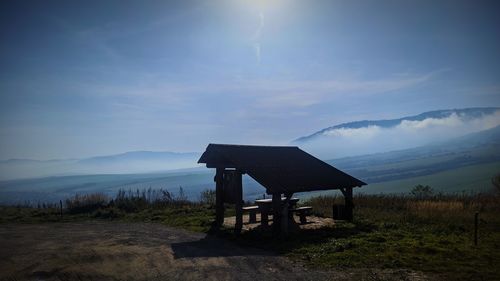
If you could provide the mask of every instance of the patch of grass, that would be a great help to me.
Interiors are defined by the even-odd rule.
[[[215,210],[202,205],[196,206],[185,205],[185,206],[172,207],[159,210],[151,209],[146,209],[136,213],[130,213],[123,217],[123,219],[129,221],[152,222],[157,222],[169,226],[178,227],[192,231],[199,232],[207,232],[210,228],[215,217]]]
[[[424,272],[444,280],[496,280],[500,274],[500,269],[495,265],[500,263],[500,218],[497,214],[500,210],[500,197],[490,194],[473,196],[436,196],[423,199],[395,196],[355,196],[355,219],[354,223],[338,222],[335,227],[315,230],[302,230],[287,237],[273,238],[270,232],[250,231],[236,238],[228,230],[224,235],[241,244],[271,250],[297,260],[305,262],[308,266],[327,269],[336,268],[347,268],[410,269]],[[317,215],[331,216],[331,203],[339,203],[339,198],[329,197],[312,198],[303,204],[312,205]],[[480,211],[479,236],[479,245],[475,247],[473,242],[474,224],[474,215],[475,211]]]
[[[13,223],[11,222],[19,223],[32,223],[51,222],[55,222],[60,221],[65,219],[61,219],[59,210],[55,208],[44,208],[20,207],[4,206],[0,206],[0,223]],[[76,219],[73,216],[71,219],[72,220]]]
[[[214,192],[204,191],[201,202],[192,202],[187,200],[182,187],[180,187],[178,196],[162,189],[156,190],[150,189],[139,191],[120,189],[113,199],[101,193],[79,194],[65,200],[62,217],[58,204],[40,204],[36,207],[28,204],[17,206],[0,206],[0,224],[9,222],[24,223],[59,222],[90,220],[117,220],[137,222],[155,222],[170,226],[178,227],[193,231],[208,232],[215,216],[215,212],[213,208],[213,201]]]
[[[28,207],[0,207],[0,223],[33,223],[56,222],[68,222],[92,220],[114,220],[134,222],[154,222],[198,232],[208,232],[215,217],[215,212],[212,207],[201,205],[179,205],[177,206],[172,206],[160,209],[148,208],[137,212],[129,213],[123,211],[115,207],[111,207],[101,208],[88,213],[82,213],[76,214],[64,213],[62,219],[58,209],[40,209]]]

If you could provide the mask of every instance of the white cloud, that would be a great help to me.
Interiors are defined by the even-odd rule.
[[[381,133],[382,129],[381,127],[377,126],[370,126],[358,129],[352,128],[341,128],[332,130],[328,130],[324,132],[323,131],[323,135],[333,137],[356,138],[371,138]]]
[[[397,126],[397,128],[405,130],[420,130],[433,128],[440,127],[448,127],[446,128],[455,127],[459,127],[464,125],[464,122],[457,114],[453,113],[449,117],[445,118],[428,118],[420,121],[418,120],[403,120],[400,125]]]
[[[322,136],[302,145],[306,150],[310,151],[323,158],[332,158],[381,152],[395,150],[410,148],[446,140],[472,133],[500,126],[500,109],[493,114],[477,118],[473,118],[452,114],[445,118],[429,118],[419,121],[414,121],[404,120],[399,125],[389,128],[383,128],[379,126],[370,126],[359,128],[340,128],[328,130],[322,133]]]

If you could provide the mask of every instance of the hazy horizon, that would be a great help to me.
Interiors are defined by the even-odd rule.
[[[418,147],[441,142],[490,129],[500,126],[500,108],[496,108],[490,115],[482,112],[476,117],[463,115],[463,117],[452,112],[449,116],[442,118],[426,118],[420,121],[413,121],[403,120],[397,125],[390,127],[384,127],[377,125],[372,125],[356,128],[334,127],[348,125],[353,122],[378,122],[387,120],[354,120],[350,122],[339,124],[334,124],[333,128],[322,128],[322,132],[310,132],[318,135],[297,136],[301,139],[307,137],[311,139],[298,141],[297,139],[282,144],[297,146],[321,159],[325,160],[395,151]],[[18,158],[0,159],[4,164],[9,161],[23,160],[48,162],[53,161],[76,161],[88,159],[98,159],[104,157],[125,156],[147,154],[151,153],[158,154],[186,155],[193,154],[201,155],[206,145],[198,151],[145,150],[123,151],[109,154],[93,155],[74,158],[54,158],[48,159]],[[489,108],[473,108],[479,111],[495,109]],[[411,118],[415,116],[403,116],[400,118]],[[377,143],[377,147],[372,146],[371,143]],[[185,163],[181,168],[186,168]],[[153,163],[158,159],[152,159]],[[250,142],[245,144],[252,145]],[[195,167],[196,163],[192,162]]]

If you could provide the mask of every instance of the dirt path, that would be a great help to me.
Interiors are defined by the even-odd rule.
[[[220,239],[156,224],[135,223],[87,222],[85,223],[16,224],[0,225],[0,280],[338,280],[361,279],[346,272],[331,272],[310,270],[281,256],[277,256],[265,251],[238,247],[230,242]],[[362,275],[370,279],[370,273]],[[412,275],[403,273],[406,278]]]

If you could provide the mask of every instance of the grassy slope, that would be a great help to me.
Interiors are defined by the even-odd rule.
[[[492,189],[491,178],[500,171],[500,162],[495,162],[493,163],[474,165],[446,171],[430,175],[416,177],[405,179],[373,184],[363,187],[363,191],[371,193],[390,192],[394,193],[401,192],[405,193],[408,192],[417,184],[429,185],[437,191],[450,192],[456,192],[469,191],[484,192]]]
[[[491,183],[491,178],[496,174],[500,172],[500,162],[484,164],[463,167],[429,175],[378,183],[370,184],[354,190],[357,192],[369,194],[392,193],[409,193],[412,188],[418,184],[429,185],[437,192],[459,193],[466,192],[489,192],[493,187]],[[315,196],[341,194],[337,191],[320,191],[297,194],[298,197],[305,199]]]

